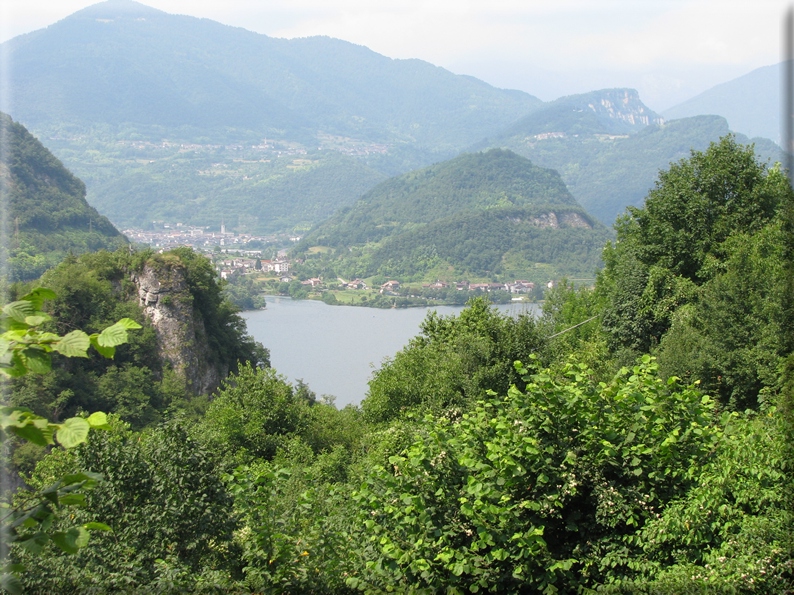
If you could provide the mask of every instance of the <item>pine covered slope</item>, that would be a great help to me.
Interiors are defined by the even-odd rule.
[[[37,278],[43,271],[59,262],[68,253],[76,254],[103,249],[114,249],[127,241],[112,224],[87,203],[85,185],[65,168],[62,163],[19,123],[15,122],[6,114],[0,114],[0,195],[5,216],[0,247],[2,258],[8,265],[7,275],[13,280]]]

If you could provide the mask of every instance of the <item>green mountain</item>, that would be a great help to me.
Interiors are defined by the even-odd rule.
[[[634,90],[615,89],[562,98],[548,104],[507,128],[498,135],[473,146],[477,151],[494,146],[512,150],[539,165],[557,170],[573,195],[586,210],[605,224],[611,225],[628,205],[641,206],[659,171],[667,168],[670,163],[688,157],[692,150],[704,150],[713,142],[731,132],[725,119],[717,116],[700,116],[666,122],[642,104]],[[753,139],[757,156],[773,162],[782,160],[779,147],[766,138]],[[736,135],[740,143],[750,142],[742,135]]]
[[[0,260],[8,267],[3,273],[13,280],[33,279],[62,260],[67,253],[76,254],[103,249],[113,249],[125,244],[126,240],[110,222],[87,203],[85,185],[65,168],[62,163],[20,124],[12,120],[8,115],[0,113],[0,196],[5,216],[0,233]]]
[[[522,92],[497,89],[472,77],[460,76],[421,60],[394,60],[357,45],[325,37],[277,39],[203,19],[165,13],[129,0],[111,0],[86,8],[42,30],[11,39],[0,48],[8,63],[6,83],[12,92],[0,107],[34,131],[88,185],[88,200],[120,226],[141,225],[153,219],[173,218],[186,223],[218,226],[222,212],[228,222],[240,220],[240,230],[266,232],[304,229],[320,221],[386,177],[450,157],[484,136],[490,135],[543,104],[540,100]],[[246,204],[241,211],[234,202]]]
[[[344,209],[309,233],[296,248],[297,252],[324,262],[340,274],[363,277],[377,275],[416,280],[429,277],[462,278],[466,275],[481,277],[526,278],[545,281],[565,275],[591,277],[598,265],[601,246],[610,233],[586,213],[571,196],[557,172],[539,167],[510,151],[492,150],[484,153],[464,154],[454,159],[396,177],[381,183],[350,207]]]
[[[83,9],[45,29],[15,38],[2,45],[10,64],[8,83],[14,91],[11,114],[33,127],[106,124],[112,126],[186,128],[184,138],[195,128],[199,136],[210,136],[215,130],[238,129],[258,132],[264,136],[314,139],[318,131],[374,140],[415,144],[436,151],[453,150],[517,119],[541,104],[540,100],[522,92],[498,90],[472,77],[458,76],[421,60],[394,60],[357,45],[325,37],[277,39],[203,19],[169,14],[129,0],[111,0]]]
[[[758,68],[743,76],[716,86],[680,104],[666,110],[663,114],[665,118],[672,119],[703,115],[719,115],[726,119],[733,130],[751,137],[765,137],[781,144],[781,128],[780,113],[782,64]]]

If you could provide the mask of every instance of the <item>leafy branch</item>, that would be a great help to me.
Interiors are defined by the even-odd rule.
[[[4,305],[0,318],[0,374],[9,377],[19,377],[29,373],[44,374],[52,369],[51,353],[55,352],[67,357],[88,357],[88,348],[93,347],[102,357],[113,358],[116,347],[129,341],[127,331],[141,328],[140,324],[126,317],[98,333],[88,334],[78,329],[62,336],[39,329],[52,318],[41,310],[44,300],[56,298],[55,292],[45,288],[37,288],[17,301]],[[73,554],[88,544],[91,530],[111,531],[105,523],[92,522],[60,531],[51,530],[61,508],[85,505],[85,492],[95,487],[103,478],[101,474],[84,471],[65,475],[52,484],[26,497],[18,497],[13,504],[5,503],[1,505],[7,511],[0,519],[2,535],[3,558],[7,558],[7,547],[13,543],[35,554],[40,552],[50,541],[66,554]],[[87,417],[74,417],[55,424],[24,407],[4,406],[0,408],[0,441],[12,435],[40,446],[60,446],[68,450],[86,442],[90,429],[105,429],[109,428],[106,413],[96,412]],[[25,569],[19,564],[7,564],[0,575],[0,587],[13,594],[21,593],[23,588],[18,576]]]

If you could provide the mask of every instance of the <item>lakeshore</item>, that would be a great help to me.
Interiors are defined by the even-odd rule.
[[[459,314],[463,306],[437,306],[426,308],[405,308],[387,309],[365,308],[335,308],[317,300],[294,300],[288,297],[266,296],[267,309],[242,312],[251,335],[270,349],[272,366],[292,382],[301,379],[319,396],[334,395],[338,407],[360,403],[366,394],[368,380],[385,358],[392,357],[420,332],[420,325],[430,311],[434,310],[441,315]],[[497,306],[500,311],[516,315],[523,312],[539,315],[540,305],[528,303],[511,303]]]

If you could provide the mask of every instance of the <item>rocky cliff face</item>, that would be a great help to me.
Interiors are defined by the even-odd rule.
[[[228,374],[228,370],[214,362],[208,344],[204,322],[193,306],[193,298],[189,290],[183,268],[177,264],[159,263],[155,266],[148,262],[139,273],[133,273],[131,279],[137,288],[140,305],[155,329],[161,358],[170,365],[175,372],[184,379],[188,388],[195,394],[208,394],[218,387],[222,378]]]
[[[566,227],[592,229],[592,225],[586,221],[584,217],[578,213],[574,212],[570,212],[556,213],[552,211],[539,215],[531,219],[532,224],[538,227],[558,229],[562,227]]]
[[[610,89],[588,94],[587,108],[593,111],[601,117],[619,121],[633,128],[638,129],[652,124],[661,125],[665,120],[642,103],[636,90],[632,89]]]

